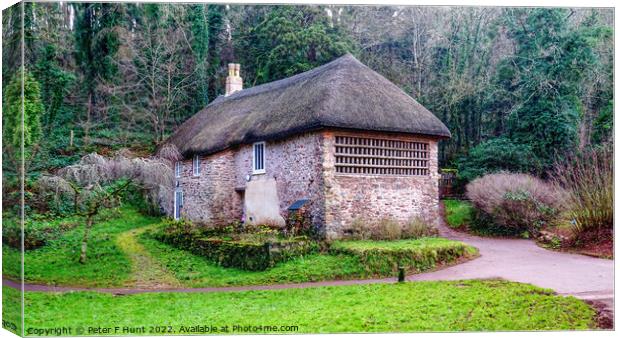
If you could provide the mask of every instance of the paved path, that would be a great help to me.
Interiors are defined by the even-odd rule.
[[[449,280],[483,278],[500,278],[508,280],[529,283],[546,288],[550,288],[561,294],[571,294],[585,299],[601,296],[613,297],[614,283],[614,261],[582,255],[557,252],[541,248],[531,240],[514,239],[485,238],[454,231],[443,224],[439,227],[441,236],[464,242],[478,248],[481,256],[477,259],[438,271],[409,276],[407,279],[412,281],[423,280]]]

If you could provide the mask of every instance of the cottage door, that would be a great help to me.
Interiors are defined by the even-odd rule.
[[[181,209],[183,205],[183,194],[182,190],[176,190],[175,193],[174,218],[178,220],[181,216]]]

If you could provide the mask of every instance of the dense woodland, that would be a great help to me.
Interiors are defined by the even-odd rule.
[[[117,3],[26,3],[24,12],[25,70],[25,161],[29,178],[77,162],[81,156],[95,151],[104,155],[125,147],[147,156],[185,120],[223,93],[227,62],[240,63],[245,88],[303,72],[349,52],[392,81],[438,116],[451,130],[453,137],[441,143],[440,160],[443,167],[457,167],[461,178],[468,180],[490,170],[505,169],[543,175],[558,156],[612,140],[613,127],[613,10],[452,7],[291,6]],[[3,12],[3,167],[5,187],[17,186],[15,177],[20,143],[19,103],[20,97],[20,7],[14,6]]]

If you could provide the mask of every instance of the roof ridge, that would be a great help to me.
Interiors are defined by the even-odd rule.
[[[347,53],[331,61],[306,71],[291,76],[265,83],[238,91],[224,98],[223,102],[230,101],[236,99],[249,97],[260,94],[266,91],[277,89],[281,88],[285,86],[309,75],[318,73],[338,62],[349,58],[360,63],[353,55],[347,52]]]
[[[344,67],[336,67],[334,73],[335,81],[333,82],[335,85],[335,89],[333,90],[328,89],[324,91],[324,98],[326,99],[321,100],[320,109],[315,110],[315,117],[318,122],[323,121],[323,116],[326,112],[325,111],[325,107],[328,107],[330,103],[335,99],[334,91],[338,91],[342,88],[341,84],[344,77],[340,73],[344,71]],[[337,59],[338,60],[342,59],[346,57],[354,60],[359,62],[354,56],[348,53],[343,56]]]

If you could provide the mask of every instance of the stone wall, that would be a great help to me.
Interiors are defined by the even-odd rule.
[[[193,221],[206,224],[228,224],[236,220],[242,220],[244,213],[243,194],[247,184],[246,176],[253,180],[275,180],[280,213],[283,218],[287,218],[287,208],[296,200],[309,198],[313,225],[322,229],[328,238],[339,238],[356,218],[370,220],[388,217],[406,221],[414,217],[421,217],[430,221],[438,220],[439,215],[437,139],[419,136],[407,136],[398,134],[340,131],[322,131],[294,136],[284,140],[265,142],[265,173],[254,175],[252,171],[252,144],[246,145],[201,158],[201,176],[193,176],[191,159],[184,161],[179,186],[184,192],[183,216]],[[429,176],[390,176],[336,173],[335,167],[334,144],[336,135],[343,136],[372,137],[411,141],[429,142]]]
[[[342,236],[344,231],[357,218],[364,220],[382,219],[386,217],[404,221],[415,217],[419,217],[435,222],[439,216],[439,209],[438,184],[439,180],[437,156],[437,139],[415,136],[392,135],[384,133],[325,131],[323,135],[324,143],[323,164],[325,200],[325,227],[326,235],[331,238],[337,238]],[[430,174],[426,176],[398,176],[351,174],[336,173],[335,165],[334,144],[336,135],[345,136],[387,138],[397,140],[425,142],[429,143],[430,156],[429,163]]]
[[[182,162],[182,172],[181,177],[177,179],[184,195],[184,204],[181,212],[183,217],[204,225],[221,225],[228,224],[236,220],[241,220],[242,212],[241,207],[242,203],[240,194],[235,191],[236,178],[235,173],[235,150],[227,150],[206,157],[202,157],[200,162],[201,170],[200,175],[194,177],[193,173],[192,160],[186,160]]]
[[[306,133],[278,141],[266,142],[265,151],[265,174],[252,175],[252,145],[244,145],[239,148],[235,158],[237,187],[246,187],[246,176],[250,176],[252,180],[265,180],[271,178],[275,179],[279,201],[280,215],[286,219],[286,211],[291,204],[300,199],[310,199],[312,204],[313,224],[319,226],[323,224],[323,200],[322,177],[321,173],[323,146],[321,133]]]
[[[243,194],[247,185],[246,176],[253,180],[275,179],[278,194],[280,215],[285,219],[287,208],[295,201],[301,199],[311,199],[312,205],[313,223],[319,226],[323,224],[322,181],[321,169],[322,163],[322,137],[320,133],[307,133],[279,141],[266,142],[265,151],[265,173],[256,175],[252,174],[252,144],[244,145],[201,158],[201,172],[199,176],[193,176],[192,159],[182,161],[182,174],[178,181],[184,195],[184,205],[182,211],[182,216],[195,222],[208,225],[215,224],[227,224],[243,218]]]

